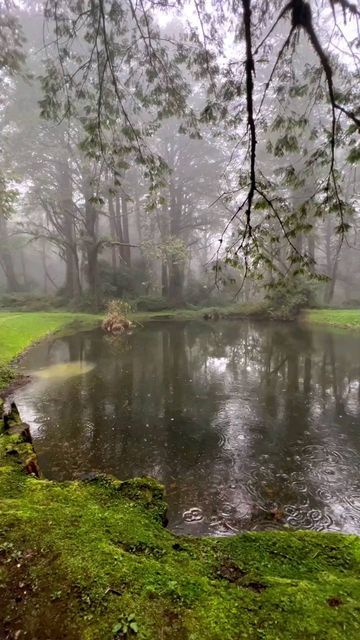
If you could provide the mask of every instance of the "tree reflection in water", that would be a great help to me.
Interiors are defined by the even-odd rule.
[[[30,370],[63,362],[87,361],[96,366],[84,376],[54,380],[38,380],[16,392],[16,400],[25,419],[31,423],[35,445],[45,476],[56,479],[69,479],[94,470],[113,474],[121,478],[139,475],[152,475],[166,484],[168,496],[170,526],[179,532],[199,534],[226,534],[242,529],[261,529],[287,526],[360,532],[360,432],[358,427],[360,408],[360,338],[349,335],[334,335],[321,330],[311,331],[298,326],[230,321],[221,322],[150,324],[117,341],[110,341],[99,332],[85,333],[40,344],[29,353],[24,364]]]

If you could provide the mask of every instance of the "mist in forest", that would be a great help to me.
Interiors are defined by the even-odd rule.
[[[331,305],[360,306],[359,171],[359,38],[357,10],[343,11],[342,3],[320,2],[300,3],[312,13],[297,17],[290,3],[260,1],[232,3],[142,3],[132,12],[123,0],[90,2],[18,2],[0,1],[0,80],[0,303],[2,307],[100,309],[111,299],[122,298],[142,310],[268,301],[273,305],[318,306]],[[246,13],[249,4],[253,12],[249,21]]]

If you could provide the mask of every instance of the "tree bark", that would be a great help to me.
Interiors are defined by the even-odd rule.
[[[119,194],[117,194],[115,203],[116,207],[116,213],[115,217],[117,237],[118,242],[124,243],[124,238],[123,234],[122,221],[121,207],[120,198]],[[125,263],[125,257],[124,248],[123,244],[119,244],[119,252],[120,262]]]
[[[123,241],[129,245],[130,241],[129,232],[128,209],[128,203],[126,195],[122,195],[121,198],[122,223],[123,235]],[[124,246],[124,257],[126,264],[130,269],[131,266],[131,250],[130,246]]]
[[[64,289],[67,296],[71,299],[77,298],[81,293],[80,272],[74,220],[75,216],[73,200],[71,172],[68,155],[58,163],[58,201],[59,215],[61,218],[61,229],[65,242],[64,256],[65,266],[65,280]]]
[[[6,280],[7,292],[13,292],[20,291],[22,288],[17,278],[14,265],[13,258],[9,245],[9,239],[6,219],[2,216],[0,216],[0,264],[4,272]]]
[[[183,303],[184,271],[184,266],[178,256],[171,256],[169,260],[168,279],[169,279],[168,288],[168,292],[169,298],[174,304],[179,305]],[[182,192],[181,187],[177,188],[172,184],[170,186],[170,236],[176,238],[180,238],[182,206]]]
[[[109,193],[108,198],[109,221],[110,227],[110,232],[112,240],[117,240],[115,212],[114,202],[113,195]],[[116,245],[112,245],[111,249],[112,263],[112,269],[113,281],[115,282],[116,277],[117,265],[117,254]]]
[[[341,238],[339,241],[336,249],[334,258],[332,257],[331,244],[332,231],[331,226],[331,222],[328,217],[326,228],[325,244],[327,273],[329,280],[326,287],[324,299],[325,304],[330,304],[332,300],[334,295],[337,276],[338,266],[341,248]]]
[[[83,175],[83,193],[85,201],[85,235],[86,233],[85,246],[87,271],[87,278],[90,294],[93,300],[94,307],[97,308],[99,303],[98,278],[98,258],[99,248],[97,236],[97,219],[98,215],[96,207],[92,201],[93,193],[88,175]]]
[[[169,291],[168,270],[167,264],[165,259],[163,256],[161,266],[161,285],[162,297],[167,298]]]

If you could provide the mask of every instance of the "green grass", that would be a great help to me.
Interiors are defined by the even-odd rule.
[[[87,482],[57,483],[38,479],[25,474],[22,467],[34,456],[31,445],[24,443],[20,436],[2,433],[0,439],[0,637],[35,637],[40,640],[102,640],[138,638],[142,640],[321,640],[357,640],[360,636],[360,539],[354,536],[305,532],[275,532],[249,533],[228,538],[178,538],[162,526],[166,509],[162,487],[153,480],[141,479],[122,482],[102,476]],[[135,632],[122,633],[128,621],[135,623]]]
[[[33,343],[44,337],[50,333],[72,327],[75,328],[92,328],[100,323],[100,317],[88,314],[55,312],[0,312],[0,390],[4,388],[13,380],[15,373],[13,369],[9,366],[12,360],[18,356]]]
[[[304,317],[305,321],[313,324],[326,325],[337,328],[344,329],[351,329],[356,330],[360,329],[360,309],[315,309],[306,311]]]

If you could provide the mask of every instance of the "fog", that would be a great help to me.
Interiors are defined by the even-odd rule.
[[[101,309],[110,299],[123,298],[140,309],[217,305],[283,299],[284,294],[298,296],[299,304],[360,306],[359,171],[359,14],[354,4],[313,1],[299,4],[312,13],[297,18],[291,2],[217,2],[133,3],[105,0],[97,2],[11,2],[0,0],[0,78],[0,303],[2,307]],[[250,23],[245,16],[248,4],[252,11]]]

